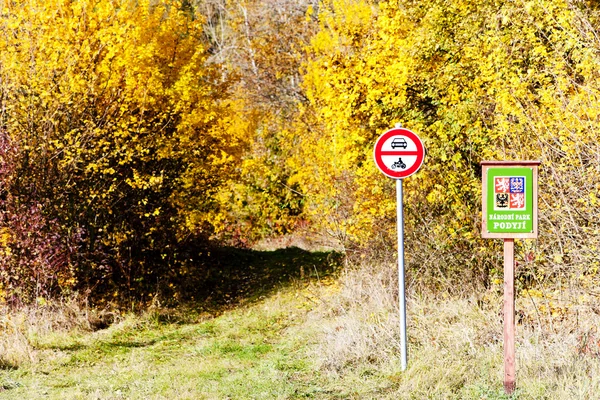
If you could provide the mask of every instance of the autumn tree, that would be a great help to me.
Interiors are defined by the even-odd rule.
[[[251,146],[244,156],[241,164],[240,179],[221,196],[222,202],[229,209],[228,228],[221,235],[229,238],[232,243],[246,246],[261,237],[289,232],[303,222],[304,195],[296,184],[289,181],[293,170],[288,164],[288,132],[295,131],[301,114],[300,109],[308,103],[302,85],[302,67],[305,57],[305,49],[317,26],[315,17],[318,4],[317,0],[304,0],[300,1],[280,0],[257,1],[199,0],[194,4],[199,11],[207,15],[205,31],[210,43],[210,60],[225,65],[227,73],[238,78],[234,87],[235,97],[244,103],[239,115],[252,126],[249,136]]]
[[[398,122],[417,132],[425,141],[427,155],[422,172],[406,181],[407,236],[418,278],[439,285],[470,276],[469,282],[488,284],[495,274],[495,242],[480,240],[480,161],[486,159],[541,159],[541,212],[542,224],[540,241],[522,243],[522,251],[536,262],[527,273],[535,279],[562,278],[574,279],[597,274],[597,261],[593,253],[598,245],[598,228],[596,215],[598,163],[598,74],[597,9],[593,4],[574,1],[491,2],[447,1],[410,2],[402,1],[333,0],[322,4],[319,16],[320,30],[312,39],[310,60],[306,66],[305,88],[322,128],[294,138],[300,142],[294,161],[298,172],[291,178],[307,196],[308,207],[322,224],[353,246],[372,248],[379,243],[393,243],[393,184],[377,172],[371,159],[374,139]]]
[[[381,256],[395,239],[393,182],[378,173],[371,158],[374,140],[398,121],[425,140],[427,154],[423,170],[406,181],[407,242],[417,283],[445,288],[458,281],[487,286],[496,276],[497,242],[480,240],[480,161],[486,159],[541,159],[541,238],[536,242],[522,242],[520,249],[529,261],[521,270],[532,280],[563,279],[594,283],[598,267],[599,136],[598,9],[594,3],[571,0],[512,2],[506,1],[304,0],[87,1],[32,0],[0,2],[0,209],[0,294],[7,299],[29,300],[67,290],[91,288],[97,293],[151,295],[187,278],[200,250],[193,247],[213,237],[244,247],[263,235],[284,233],[308,223],[318,232],[331,234],[350,254]]]
[[[180,1],[106,1],[30,0],[0,2],[0,141],[2,188],[0,293],[12,301],[25,301],[78,288],[90,290],[106,297],[109,293],[147,297],[183,271],[189,255],[183,254],[182,244],[191,237],[208,237],[221,218],[216,197],[221,185],[228,181],[245,145],[244,123],[235,119],[236,104],[228,95],[229,82],[223,78],[218,64],[208,64],[202,17]]]

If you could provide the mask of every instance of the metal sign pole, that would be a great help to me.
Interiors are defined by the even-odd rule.
[[[406,315],[405,274],[404,255],[404,229],[403,206],[403,179],[417,172],[423,163],[425,153],[425,149],[422,141],[416,134],[409,130],[403,128],[399,122],[394,128],[387,131],[380,136],[375,143],[373,155],[376,166],[385,175],[396,180],[397,204],[398,264],[399,302],[401,337],[401,368],[404,372],[407,368],[407,348]]]
[[[397,205],[397,220],[398,242],[398,268],[399,290],[399,298],[401,338],[401,370],[405,371],[407,367],[406,314],[405,280],[404,251],[404,231],[403,208],[403,194],[402,179],[396,179]]]

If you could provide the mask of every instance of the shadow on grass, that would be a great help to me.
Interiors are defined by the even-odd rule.
[[[289,248],[272,251],[261,251],[233,248],[214,248],[209,250],[203,249],[192,255],[190,264],[193,268],[184,269],[169,279],[161,282],[163,287],[161,295],[164,307],[158,307],[148,321],[160,324],[180,324],[197,323],[199,318],[216,316],[227,310],[265,298],[282,288],[293,284],[314,282],[334,274],[342,262],[342,254],[330,252],[311,252],[296,248]],[[89,344],[77,343],[62,344],[42,347],[48,349],[56,349],[77,354],[83,352],[81,356],[86,359],[88,350],[99,350],[104,353],[128,352],[138,348],[150,347],[164,341],[180,341],[194,338],[203,333],[210,336],[214,333],[212,325],[204,324],[202,332],[195,330],[185,333],[178,331],[155,332],[151,329],[124,326],[108,337]],[[219,343],[218,346],[207,350],[218,354],[239,353],[248,357],[270,351],[270,345],[261,344],[241,349],[238,344]],[[0,369],[11,369],[11,365],[3,361],[0,356]],[[131,335],[131,331],[136,331],[135,335]]]
[[[115,348],[132,348],[130,349],[138,348],[142,348],[152,346],[156,344],[159,340],[158,339],[138,340],[128,340],[130,341],[118,339],[117,340],[107,341],[102,343],[102,347]]]
[[[37,350],[54,350],[67,351],[72,352],[81,350],[86,348],[87,346],[83,344],[79,343],[70,343],[66,344],[58,343],[58,344],[54,343],[52,344],[48,344],[36,345],[35,348]]]
[[[6,370],[9,371],[18,369],[18,365],[17,364],[12,362],[5,359],[0,355],[0,371]]]
[[[146,261],[126,279],[121,275],[116,275],[118,279],[106,279],[93,286],[89,296],[89,302],[97,308],[144,311],[155,305],[158,299],[159,308],[172,310],[174,315],[192,311],[208,312],[215,315],[227,309],[266,297],[275,291],[296,282],[318,280],[333,274],[341,264],[343,257],[341,253],[309,251],[294,247],[265,251],[227,247],[210,246],[205,242],[192,240],[181,245],[172,259],[163,259],[160,251],[154,250],[144,256]],[[104,319],[100,315],[89,320],[93,330],[99,330],[107,328],[115,322],[111,319]],[[169,318],[169,312],[157,316],[163,322],[175,322],[180,320],[181,315]],[[110,311],[107,316],[113,315]]]
[[[312,252],[294,247],[270,251],[262,251],[234,248],[217,248],[200,255],[200,260],[194,269],[180,273],[177,280],[173,286],[175,289],[171,294],[180,301],[187,302],[200,303],[209,308],[221,308],[225,306],[254,301],[268,295],[277,289],[295,282],[305,280],[317,280],[332,274],[336,271],[342,260],[341,254],[333,252]]]

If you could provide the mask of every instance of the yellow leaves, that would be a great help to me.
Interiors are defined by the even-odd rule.
[[[312,17],[314,13],[314,9],[312,5],[309,5],[309,6],[306,11],[305,16],[306,16],[305,18],[306,22],[310,22],[311,20],[311,15]]]
[[[144,217],[148,218],[151,217],[159,216],[160,214],[160,207],[158,208],[156,208],[153,212],[149,213],[144,213]]]
[[[145,176],[141,174],[135,169],[133,171],[133,177],[125,179],[125,181],[131,188],[144,190],[151,189],[158,189],[163,183],[163,175],[155,175]]]
[[[474,244],[479,235],[473,221],[478,219],[480,192],[477,165],[481,159],[538,159],[557,150],[575,165],[586,164],[575,155],[586,146],[589,157],[599,141],[590,121],[597,121],[598,80],[593,53],[586,51],[580,28],[575,27],[573,11],[562,2],[533,2],[525,4],[469,3],[461,0],[422,4],[394,1],[377,2],[377,8],[365,1],[339,0],[323,5],[319,11],[320,31],[312,38],[304,85],[316,117],[312,131],[296,133],[302,144],[287,163],[298,171],[288,181],[302,185],[302,192],[307,193],[307,207],[320,223],[330,228],[343,230],[361,243],[366,243],[389,213],[394,200],[391,184],[372,171],[372,143],[377,136],[397,122],[416,128],[419,135],[427,141],[428,154],[423,171],[418,174],[419,182],[407,190],[407,198],[418,199],[414,217],[421,213],[432,213],[440,224],[432,228],[442,241],[448,234]],[[595,193],[583,197],[596,204]],[[585,71],[587,75],[575,78],[574,71]],[[585,87],[574,84],[575,79],[585,81]]]
[[[10,230],[6,228],[1,228],[0,231],[0,247],[1,251],[10,251],[10,247],[7,246],[11,243],[12,234]]]
[[[227,100],[228,88],[217,64],[208,64],[201,16],[192,17],[177,1],[86,0],[74,2],[66,0],[32,1],[1,5],[6,9],[0,23],[3,32],[12,33],[0,36],[0,85],[3,111],[1,125],[8,127],[11,136],[22,143],[21,149],[35,153],[44,150],[73,187],[77,188],[82,204],[102,210],[101,215],[133,210],[141,217],[156,217],[168,211],[170,202],[177,204],[184,220],[187,212],[203,216],[196,222],[203,225],[213,194],[233,171],[247,141],[240,118],[232,118],[233,109],[240,106]],[[140,193],[153,197],[151,209],[135,205]]]

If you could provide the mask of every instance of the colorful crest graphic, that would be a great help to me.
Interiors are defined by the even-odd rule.
[[[494,210],[525,210],[526,200],[525,202],[526,190],[525,177],[522,176],[518,177],[494,177],[494,196],[495,200],[494,205]]]

